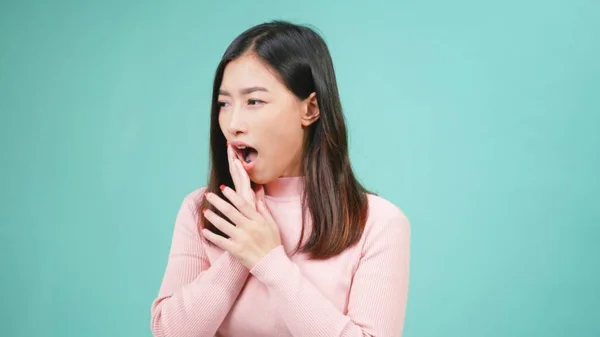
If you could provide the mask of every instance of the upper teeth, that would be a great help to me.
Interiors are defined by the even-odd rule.
[[[246,149],[246,146],[239,146],[236,148],[241,149]]]

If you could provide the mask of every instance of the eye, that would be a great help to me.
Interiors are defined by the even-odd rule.
[[[227,107],[228,106],[228,102],[222,101],[218,101],[217,104],[219,108]]]
[[[248,101],[248,105],[252,105],[253,106],[262,104],[266,103],[264,101],[256,99],[249,99]]]

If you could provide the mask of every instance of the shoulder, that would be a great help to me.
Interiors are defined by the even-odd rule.
[[[372,194],[367,194],[368,198],[369,211],[368,212],[368,221],[380,223],[381,222],[397,221],[408,222],[408,218],[404,212],[401,208],[390,201],[380,196]]]
[[[188,192],[183,197],[179,204],[179,209],[175,221],[175,233],[179,235],[192,236],[196,237],[198,233],[199,215],[198,217],[201,201],[206,189],[205,187],[201,187]]]
[[[380,196],[371,194],[367,194],[368,198],[368,207],[369,207],[367,220],[364,231],[363,236],[364,241],[381,240],[406,240],[410,234],[410,221],[402,209],[390,201]]]
[[[206,187],[203,186],[190,191],[185,194],[180,202],[179,212],[178,217],[191,218],[197,221],[197,213],[199,209],[203,197],[206,190]]]
[[[183,200],[183,204],[192,207],[197,207],[200,203],[207,189],[206,186],[202,186],[191,191],[184,195]]]

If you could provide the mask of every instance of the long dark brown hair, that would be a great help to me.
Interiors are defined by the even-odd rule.
[[[320,118],[310,126],[306,134],[303,151],[304,194],[302,198],[304,213],[302,221],[304,228],[307,215],[312,221],[312,229],[309,239],[304,243],[303,235],[299,240],[297,250],[306,253],[313,259],[323,259],[335,256],[360,240],[366,221],[368,210],[367,191],[356,179],[349,159],[347,133],[332,60],[326,43],[316,32],[307,27],[282,21],[274,21],[252,27],[234,39],[225,52],[217,68],[213,84],[210,133],[210,164],[207,191],[222,196],[219,185],[234,186],[229,171],[226,148],[226,139],[219,126],[219,116],[218,95],[225,67],[231,61],[248,52],[255,54],[276,71],[288,89],[300,99],[305,99],[315,91],[320,112]],[[221,214],[203,198],[198,207],[200,226],[226,237],[227,236],[207,221],[200,210],[206,208]]]

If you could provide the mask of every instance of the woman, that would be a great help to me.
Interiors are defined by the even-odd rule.
[[[217,69],[213,88],[210,137],[211,163],[208,185],[186,196],[176,219],[170,254],[160,292],[152,305],[151,328],[154,336],[324,336],[400,336],[403,328],[408,286],[409,256],[409,223],[402,211],[389,202],[366,191],[355,178],[349,161],[346,130],[332,62],[328,49],[321,37],[309,28],[285,22],[272,22],[255,26],[238,36],[227,49]]]

